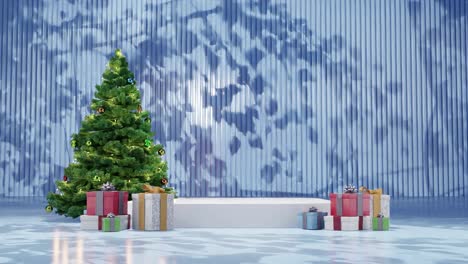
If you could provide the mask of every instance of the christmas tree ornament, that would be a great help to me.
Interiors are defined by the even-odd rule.
[[[104,113],[105,111],[106,110],[102,107],[101,107],[99,108],[98,109],[98,113]]]
[[[160,168],[157,168],[157,172],[160,173],[162,172],[162,168],[158,167]]]
[[[87,146],[91,146],[92,144],[92,142],[91,141],[87,141],[86,144]]]
[[[145,121],[147,123],[151,123],[151,119],[150,118],[146,118]]]
[[[65,174],[63,177],[63,181],[66,181],[64,182],[68,181],[68,178]]]
[[[128,78],[127,81],[128,83],[133,84],[134,83],[134,79],[132,78]]]
[[[150,147],[151,145],[151,140],[147,139],[145,141],[145,145],[146,147]]]
[[[98,176],[94,176],[93,180],[97,182],[100,182],[101,180],[102,179]]]
[[[137,112],[140,113],[142,112],[142,107],[140,104],[137,109]]]
[[[168,180],[166,178],[162,178],[161,180],[161,184],[163,185],[167,185],[168,184]]]
[[[162,148],[158,150],[158,154],[161,156],[163,156],[165,154],[165,150]]]
[[[71,143],[71,145],[74,149],[76,146],[76,140],[72,140]]]
[[[147,176],[146,179],[148,181],[151,179],[150,176]]]
[[[108,182],[107,182],[103,184],[101,188],[102,191],[115,191],[115,188],[113,184]]]
[[[49,213],[53,211],[53,207],[51,205],[47,205],[45,208],[45,210],[48,214]]]

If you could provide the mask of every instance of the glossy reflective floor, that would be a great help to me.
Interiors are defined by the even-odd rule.
[[[468,263],[468,209],[467,202],[463,200],[398,200],[392,202],[392,230],[388,232],[352,232],[310,231],[298,229],[181,229],[169,232],[144,232],[128,231],[113,233],[80,231],[78,221],[44,213],[44,203],[40,201],[16,200],[0,201],[1,210],[0,221],[0,263],[61,263],[132,263],[136,264],[151,263],[214,263],[218,264],[261,263],[396,263],[441,263],[445,264]]]

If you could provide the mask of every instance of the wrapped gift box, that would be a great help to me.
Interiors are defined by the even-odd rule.
[[[385,217],[390,217],[390,195],[372,194],[371,195],[371,210],[372,214],[370,214],[374,217],[377,217],[379,213],[380,214],[387,216]]]
[[[117,217],[103,217],[102,220],[102,231],[105,232],[116,232],[121,231],[121,219]]]
[[[87,211],[87,215],[91,215],[106,216],[110,213],[117,215],[127,215],[128,213],[127,209],[128,197],[128,193],[121,191],[96,191],[92,192],[87,192],[87,205],[86,209]]]
[[[137,230],[158,231],[172,230],[174,226],[174,195],[165,193],[159,194],[141,193],[139,194],[132,194],[133,206],[132,204],[133,213],[132,211],[133,219],[133,229]]]
[[[387,217],[373,217],[373,230],[376,231],[388,231],[389,229],[389,218]]]
[[[330,210],[331,216],[345,216],[349,217],[354,216],[370,216],[370,202],[371,196],[369,194],[357,193],[351,193],[337,194],[331,193],[330,196],[331,206]]]
[[[328,212],[303,212],[298,214],[298,224],[300,228],[311,230],[315,230],[324,229],[324,216],[327,216]]]
[[[90,215],[84,215],[80,216],[80,228],[83,230],[102,230],[102,219],[106,217],[104,216]],[[131,218],[130,215],[118,215],[114,217],[120,219],[120,225],[121,229],[130,229]]]
[[[342,216],[326,216],[324,217],[325,223],[325,230],[348,231],[354,231],[363,230],[363,216],[346,217]]]

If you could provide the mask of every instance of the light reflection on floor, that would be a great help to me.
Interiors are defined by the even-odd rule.
[[[77,220],[68,219],[43,212],[43,205],[36,202],[0,202],[1,215],[0,220],[0,263],[52,263],[56,264],[89,263],[128,263],[132,264],[155,263],[169,264],[178,263],[221,263],[225,264],[254,263],[468,263],[468,253],[465,248],[468,243],[468,216],[467,203],[461,200],[429,201],[408,200],[392,202],[392,232],[353,232],[309,231],[298,229],[182,229],[170,232],[146,232],[128,231],[112,233],[81,231]]]

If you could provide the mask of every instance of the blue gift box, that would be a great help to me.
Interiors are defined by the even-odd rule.
[[[326,212],[311,211],[307,212],[303,212],[298,214],[298,224],[299,228],[305,229],[312,230],[324,229],[324,216],[326,216],[329,214]]]

